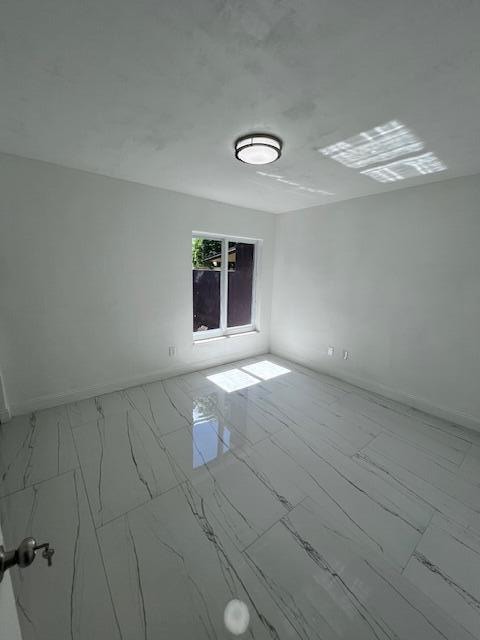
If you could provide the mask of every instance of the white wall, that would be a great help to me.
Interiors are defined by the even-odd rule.
[[[173,373],[229,361],[268,350],[274,235],[274,216],[167,191],[11,156],[0,155],[0,357],[6,392],[13,414],[82,397]],[[226,339],[198,346],[192,344],[191,259],[191,230],[207,231],[263,239],[259,289],[259,334]],[[168,345],[177,345],[177,357],[168,358]]]
[[[0,638],[7,640],[22,640],[20,630],[18,617],[12,585],[9,571],[7,571],[0,585]],[[0,530],[0,544],[3,544],[3,537],[1,527]]]
[[[272,351],[305,364],[470,426],[480,426],[480,176],[471,176],[343,202],[282,215],[278,219],[271,342]],[[351,351],[351,359],[343,362],[340,351],[344,348]],[[335,345],[335,358],[326,357],[327,345]]]

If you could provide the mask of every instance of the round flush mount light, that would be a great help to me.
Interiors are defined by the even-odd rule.
[[[281,156],[282,144],[281,140],[275,136],[267,134],[251,134],[240,137],[235,143],[235,157],[239,160],[245,163],[255,165],[261,165],[271,163],[275,161]]]

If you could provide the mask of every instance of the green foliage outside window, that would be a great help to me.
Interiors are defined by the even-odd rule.
[[[194,269],[213,269],[217,267],[210,258],[218,256],[218,262],[221,263],[221,241],[198,237],[192,239],[192,264]]]

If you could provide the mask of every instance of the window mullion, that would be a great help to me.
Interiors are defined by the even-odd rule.
[[[228,241],[225,237],[222,241],[221,275],[221,315],[220,322],[222,331],[225,332],[227,327],[228,285]]]

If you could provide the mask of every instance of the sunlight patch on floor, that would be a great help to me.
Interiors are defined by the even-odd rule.
[[[239,369],[232,369],[227,371],[209,376],[207,376],[207,379],[229,393],[235,391],[252,386],[259,383],[260,380]]]
[[[266,360],[242,367],[242,369],[253,375],[258,377],[263,380],[267,380],[290,372],[290,370],[286,368]]]

